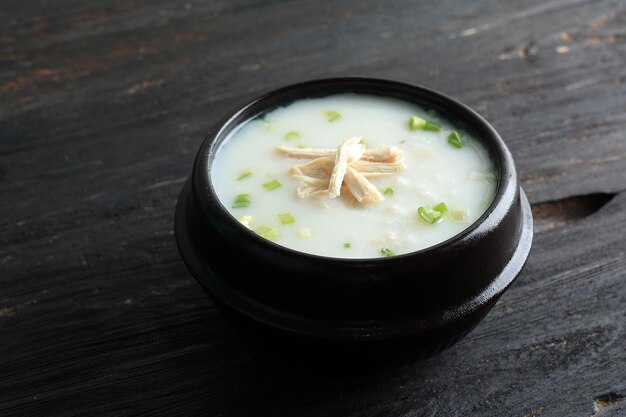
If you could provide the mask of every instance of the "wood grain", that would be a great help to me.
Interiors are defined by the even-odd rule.
[[[6,0],[0,8],[0,416],[181,415],[246,416],[616,416],[626,414],[626,285],[626,192],[626,3],[617,0],[496,2],[325,1],[78,1]],[[254,346],[245,345],[192,279],[178,256],[172,226],[175,201],[205,132],[228,110],[271,88],[305,79],[344,75],[384,77],[426,85],[461,99],[491,121],[512,150],[524,188],[540,217],[533,250],[524,272],[484,322],[457,346],[425,362],[398,369],[375,369],[354,373],[265,361],[254,355]],[[600,205],[580,196],[609,195]]]

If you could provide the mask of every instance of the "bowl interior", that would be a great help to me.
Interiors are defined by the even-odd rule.
[[[201,206],[212,212],[212,216],[218,215],[220,220],[239,230],[242,236],[256,241],[260,244],[300,257],[333,259],[340,263],[386,262],[392,263],[399,258],[418,255],[428,256],[428,254],[455,241],[476,233],[480,234],[494,226],[498,221],[502,212],[498,213],[497,208],[508,203],[503,201],[517,183],[515,168],[511,155],[499,135],[487,121],[472,109],[458,101],[441,93],[423,87],[387,80],[349,77],[317,80],[293,85],[275,90],[253,100],[239,109],[230,113],[220,120],[207,136],[197,156],[194,167],[194,187]],[[393,257],[369,258],[336,258],[311,254],[292,249],[265,239],[240,224],[228,211],[217,196],[211,174],[215,157],[234,131],[247,122],[263,115],[275,109],[304,98],[319,98],[342,93],[354,93],[390,97],[416,104],[426,109],[432,109],[472,134],[485,146],[497,172],[497,183],[494,199],[482,215],[464,230],[444,241],[420,250],[398,255]]]

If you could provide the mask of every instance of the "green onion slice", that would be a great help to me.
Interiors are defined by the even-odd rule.
[[[295,219],[291,213],[281,213],[283,214],[278,214],[277,216],[282,224],[291,224],[295,222]]]
[[[264,188],[269,191],[272,191],[278,188],[282,185],[278,180],[275,179],[271,181],[264,184],[263,185]]]
[[[251,171],[249,170],[245,170],[237,177],[237,181],[240,181],[244,179],[252,176],[253,175]]]
[[[425,206],[418,208],[418,213],[422,220],[427,223],[432,224],[439,220],[441,217],[441,213],[438,212],[429,207]]]
[[[249,206],[250,205],[249,194],[239,194],[238,196],[237,194],[235,201],[232,206],[232,208],[245,208]]]
[[[334,122],[340,118],[341,116],[341,114],[339,112],[335,111],[326,111],[325,114],[327,118],[328,122]]]
[[[290,131],[285,134],[285,139],[289,141],[292,140],[294,140],[300,138],[300,133],[296,131]]]
[[[423,128],[427,122],[426,121],[426,120],[417,116],[413,115],[410,119],[409,122],[409,126],[410,130],[418,130]]]
[[[382,255],[389,257],[394,256],[396,255],[392,252],[392,251],[385,247],[382,247],[380,251]]]
[[[278,238],[279,234],[277,230],[267,226],[259,226],[255,231],[257,234],[269,240],[275,240]]]
[[[249,229],[251,228],[251,224],[255,221],[254,220],[253,216],[249,215],[242,215],[244,216],[240,216],[238,219],[243,225]]]
[[[428,206],[423,206],[418,208],[418,214],[423,221],[429,224],[433,224],[441,220],[442,215],[448,211],[447,207],[443,201],[432,208]]]
[[[387,187],[383,192],[384,195],[386,195],[390,196],[394,194],[394,190],[390,187]]]
[[[343,247],[346,249],[352,248],[351,247],[351,243],[349,242],[345,242],[347,243],[344,243]]]
[[[444,202],[442,202],[433,207],[434,210],[440,212],[441,214],[445,214],[448,210],[447,207]]]
[[[447,140],[448,138],[448,143],[457,148],[462,148],[464,145],[464,143],[460,136],[458,132],[454,131],[448,135]]]
[[[429,121],[427,121],[425,125],[421,128],[426,131],[438,132],[441,130],[441,126]]]
[[[418,130],[423,130],[437,132],[441,130],[440,126],[432,122],[417,116],[413,115],[409,120],[409,127],[411,131]]]

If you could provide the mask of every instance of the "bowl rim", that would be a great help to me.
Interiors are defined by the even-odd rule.
[[[196,155],[193,166],[191,187],[205,218],[224,222],[229,226],[265,249],[308,261],[332,262],[343,265],[371,265],[385,263],[390,266],[410,257],[426,257],[435,252],[455,245],[461,242],[478,238],[494,228],[506,214],[508,207],[520,196],[516,170],[512,156],[502,138],[486,119],[470,107],[458,100],[438,91],[420,85],[387,79],[364,77],[334,77],[309,80],[287,85],[264,93],[226,113],[207,133]],[[498,182],[493,200],[479,218],[466,228],[449,238],[434,245],[414,251],[387,257],[357,258],[345,258],[313,254],[290,248],[264,238],[244,226],[231,214],[218,197],[213,184],[211,170],[213,161],[218,154],[221,146],[235,129],[269,111],[301,99],[351,93],[392,97],[411,102],[405,98],[395,97],[391,94],[385,95],[384,89],[399,89],[408,91],[425,102],[435,102],[452,110],[458,115],[463,115],[462,120],[477,131],[483,143],[494,156],[498,167]],[[324,88],[334,87],[338,90],[317,95],[303,94],[297,98],[283,101],[268,107],[267,103],[278,97],[311,90],[317,87]],[[354,91],[354,85],[364,85],[380,91],[380,93]],[[341,87],[352,85],[352,89]]]

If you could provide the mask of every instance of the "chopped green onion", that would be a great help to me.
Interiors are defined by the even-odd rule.
[[[383,194],[386,195],[390,196],[394,194],[394,190],[390,187],[388,187],[384,190]]]
[[[389,257],[396,255],[392,252],[392,251],[385,247],[382,247],[380,251],[382,255]]]
[[[255,230],[256,233],[262,237],[263,237],[269,240],[275,240],[279,235],[279,234],[277,230],[267,226],[261,226]]]
[[[345,242],[347,243],[344,243],[343,247],[346,249],[352,248],[351,247],[351,243],[349,242]]]
[[[275,179],[267,183],[263,184],[263,186],[266,190],[271,191],[272,191],[278,188],[282,185],[278,180]]]
[[[244,216],[240,216],[238,219],[243,225],[249,229],[251,228],[251,224],[252,224],[254,220],[253,216],[249,215],[243,215]]]
[[[427,223],[432,224],[439,220],[441,217],[441,213],[438,212],[429,207],[425,206],[418,208],[418,213],[422,220],[426,222]]]
[[[283,213],[277,215],[282,225],[283,224],[291,224],[295,222],[295,219],[291,213]]]
[[[447,211],[448,210],[447,207],[444,202],[442,202],[433,207],[434,210],[440,212],[441,214],[445,214]]]
[[[298,144],[297,143],[296,148],[301,149],[305,149],[307,146],[304,144]]]
[[[421,128],[426,131],[438,132],[441,130],[441,126],[429,121],[427,121],[425,125]]]
[[[429,224],[433,224],[437,222],[441,219],[442,215],[447,212],[447,207],[443,201],[432,208],[428,206],[423,206],[418,208],[418,213],[423,221]]]
[[[232,206],[232,208],[245,208],[249,206],[250,205],[249,194],[239,194],[238,196],[237,194],[235,201]]]
[[[455,131],[454,131],[448,135],[447,140],[448,138],[448,143],[452,145],[457,148],[461,148],[465,145],[459,134]]]
[[[424,130],[428,131],[439,132],[441,128],[440,126],[430,121],[428,121],[420,117],[413,115],[409,120],[409,126],[410,130]]]
[[[410,130],[415,130],[422,129],[426,124],[426,120],[417,116],[413,115],[409,120],[409,124]]]
[[[244,179],[252,176],[253,175],[251,171],[250,170],[246,170],[242,172],[237,179],[237,181],[240,181]]]
[[[285,134],[285,139],[289,141],[292,140],[294,140],[300,138],[300,133],[296,131],[291,131]]]
[[[337,120],[341,117],[341,114],[339,112],[335,111],[326,111],[325,114],[327,117],[328,122],[333,122]]]
[[[363,140],[365,139],[360,139],[359,144],[360,144],[366,147],[367,145],[365,141]]]

